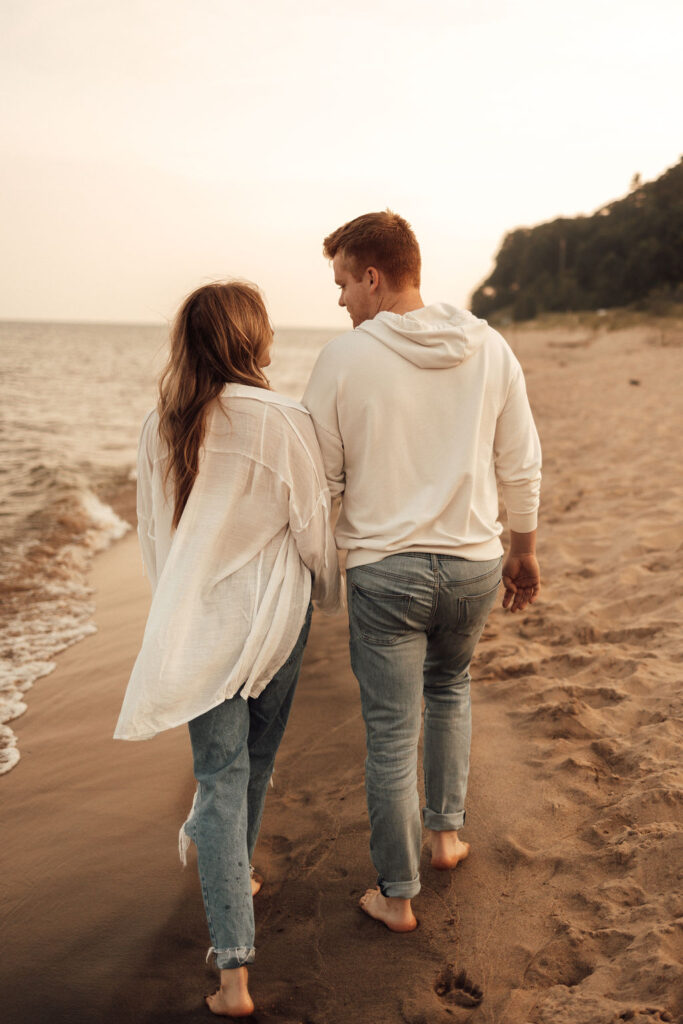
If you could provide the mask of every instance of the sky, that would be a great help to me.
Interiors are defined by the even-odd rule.
[[[411,222],[423,251],[423,299],[467,306],[472,290],[489,274],[504,233],[519,226],[590,212],[627,192],[634,173],[649,181],[677,162],[683,150],[680,57],[683,15],[681,0],[572,0],[572,4],[533,0],[346,0],[342,3],[323,0],[121,0],[0,0],[3,26],[0,44],[0,213],[3,241],[0,257],[0,319],[162,322],[172,317],[184,295],[206,281],[238,276],[262,287],[273,322],[280,326],[347,326],[321,242],[330,231],[361,213],[391,207]]]

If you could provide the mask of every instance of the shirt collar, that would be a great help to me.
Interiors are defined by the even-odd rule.
[[[293,399],[279,393],[254,386],[238,383],[227,383],[224,387],[222,393],[223,397],[243,397],[296,409],[307,414],[308,410],[302,405]]]

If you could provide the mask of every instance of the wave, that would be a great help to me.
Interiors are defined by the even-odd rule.
[[[37,680],[55,669],[54,656],[97,630],[92,620],[94,606],[87,576],[93,556],[124,535],[132,527],[93,491],[76,470],[40,467],[42,488],[51,500],[27,516],[21,530],[15,525],[13,543],[3,545],[3,612],[0,628],[0,775],[10,771],[20,759],[16,737],[9,725],[26,711],[24,696]],[[120,471],[115,478],[121,482]]]

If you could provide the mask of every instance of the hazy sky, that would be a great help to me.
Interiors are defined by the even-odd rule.
[[[344,0],[162,0],[2,0],[0,196],[3,242],[0,271],[0,318],[78,319],[155,321],[171,316],[183,295],[202,281],[229,276],[247,277],[263,287],[274,322],[280,325],[346,325],[320,241],[330,230],[361,213],[390,206],[411,221],[423,249],[423,299],[466,304],[471,291],[489,272],[503,233],[517,226],[591,210],[626,192],[633,173],[655,178],[682,154],[680,52],[683,6],[678,0],[578,0],[561,4],[546,0]]]

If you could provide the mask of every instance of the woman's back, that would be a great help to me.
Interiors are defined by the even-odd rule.
[[[159,436],[157,414],[152,412],[143,426],[138,459],[138,526],[145,565],[155,591],[142,648],[135,666],[116,734],[120,738],[145,737],[193,718],[240,691],[244,697],[257,696],[291,650],[301,628],[311,594],[311,572],[316,576],[315,598],[330,609],[340,602],[335,550],[329,539],[329,498],[313,425],[306,410],[290,399],[265,389],[229,383],[207,412],[205,436],[197,475],[176,531],[172,529],[172,507],[165,478],[167,456]],[[195,681],[188,693],[188,675]]]

